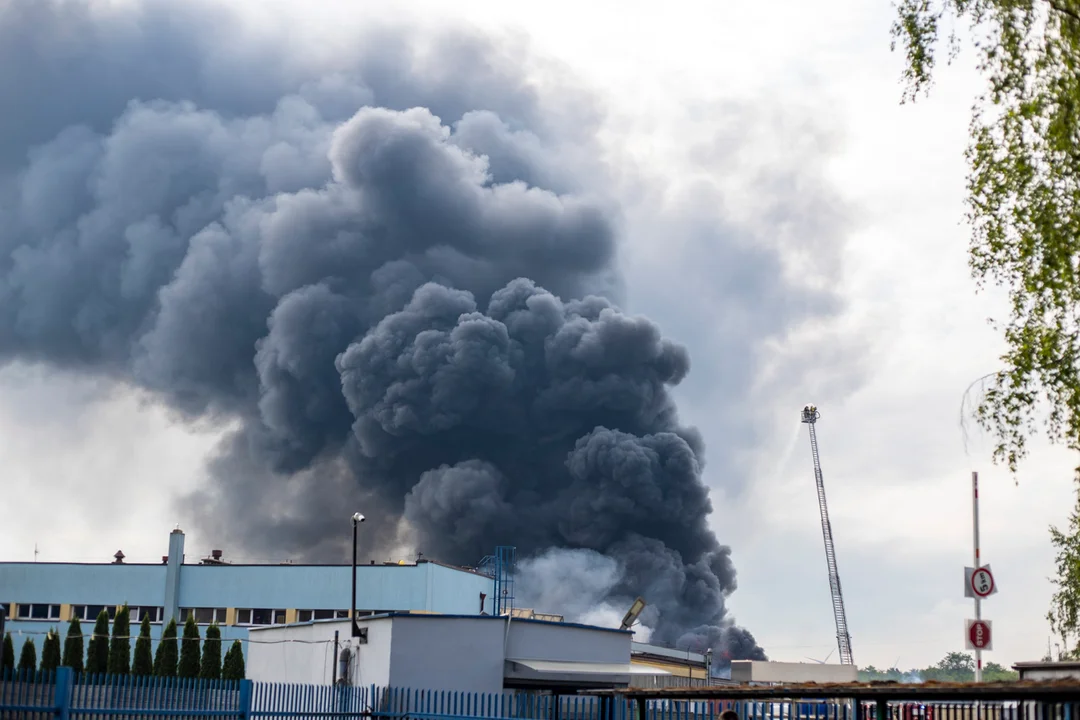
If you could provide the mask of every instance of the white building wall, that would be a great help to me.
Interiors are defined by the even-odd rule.
[[[1021,680],[1041,681],[1065,679],[1080,679],[1080,662],[1060,662],[1034,663],[1019,663],[1014,665],[1014,669],[1018,670]]]
[[[795,683],[848,683],[857,681],[857,668],[851,665],[754,661],[731,661],[731,679],[736,682]]]
[[[326,685],[332,682],[336,660],[333,642],[335,630],[339,632],[340,648],[347,646],[355,650],[348,680],[355,686],[370,686],[494,693],[502,691],[506,669],[505,659],[539,660],[602,663],[629,663],[631,634],[581,626],[565,626],[553,623],[474,616],[470,617],[417,614],[361,619],[358,624],[368,629],[368,642],[361,645],[351,638],[348,619],[251,629],[247,663],[248,677],[261,682]]]
[[[503,631],[506,624],[491,619],[442,617],[431,615],[393,617],[393,647],[390,657],[388,684],[395,687],[489,693],[501,692],[503,684]]]
[[[333,668],[333,627],[328,627],[331,623],[312,623],[303,625],[279,626],[269,629],[251,629],[246,664],[247,676],[253,680],[263,682],[312,684],[331,684]],[[347,636],[347,624],[342,624],[346,632],[342,634]]]
[[[339,633],[338,653],[343,647],[350,647],[354,652],[349,672],[352,685],[373,685],[384,686],[389,684],[392,626],[390,617],[361,621],[360,626],[368,628],[368,642],[360,645],[351,636],[348,620],[326,621],[251,629],[247,661],[247,676],[254,681],[283,683],[328,685],[333,682],[335,657],[334,650],[334,631]]]
[[[394,619],[386,617],[360,621],[359,626],[368,628],[367,644],[358,644],[350,638],[350,646],[354,651],[354,659],[351,664],[350,681],[353,686],[390,686],[391,668],[391,653],[393,645]],[[350,632],[347,620],[341,624],[341,635],[345,638]]]
[[[578,662],[609,663],[629,663],[632,633],[579,626],[520,620],[511,620],[505,657],[509,659],[539,659]]]

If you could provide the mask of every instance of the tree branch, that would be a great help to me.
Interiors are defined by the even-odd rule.
[[[1080,11],[1064,6],[1061,0],[1045,0],[1051,9],[1063,14],[1077,22],[1080,22]]]

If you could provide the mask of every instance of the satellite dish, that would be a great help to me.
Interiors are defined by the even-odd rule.
[[[639,596],[634,602],[624,617],[621,624],[620,629],[627,630],[631,628],[636,622],[641,613],[646,606],[645,601]]]

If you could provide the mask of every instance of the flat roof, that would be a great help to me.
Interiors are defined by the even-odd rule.
[[[687,650],[681,650],[634,641],[631,645],[631,653],[636,654],[695,663],[705,665],[706,659],[704,654],[692,652]]]
[[[1023,669],[1080,669],[1080,661],[1023,661],[1014,663],[1013,668],[1018,670]]]
[[[629,663],[605,663],[553,660],[545,660],[506,658],[505,662],[516,664],[540,673],[583,675],[640,675],[671,674],[666,672],[656,673],[644,670]]]
[[[239,568],[243,567],[276,568],[304,568],[319,567],[352,569],[352,564],[304,563],[284,562],[276,563],[186,562],[181,565],[187,567],[227,567]],[[161,562],[146,563],[126,562],[122,563],[106,562],[77,562],[57,561],[43,562],[23,561],[0,561],[0,566],[15,566],[22,565],[30,567],[51,566],[140,567],[167,567],[167,563]],[[371,564],[357,564],[357,570],[380,568],[414,568],[427,564],[435,565],[484,577],[490,576],[476,569],[452,565],[436,561],[425,560],[418,563],[407,563],[401,564],[394,562]]]
[[[1074,701],[1080,694],[1080,680],[1070,678],[1041,681],[1025,681],[982,683],[949,683],[929,682],[917,684],[907,684],[891,682],[851,683],[811,683],[780,685],[742,685],[699,687],[682,687],[653,689],[631,688],[606,691],[638,700],[660,699],[673,700],[721,700],[783,698],[790,699],[893,700],[1025,700],[1029,699]]]
[[[531,618],[526,618],[480,614],[473,615],[455,614],[442,614],[431,612],[390,612],[365,616],[357,618],[358,622],[395,618],[421,619],[425,618],[442,619],[460,619],[493,621],[494,620],[516,623],[538,624],[546,626],[566,627],[623,634],[632,634],[632,631],[563,621],[562,622]],[[313,620],[286,624],[255,627],[248,627],[249,632],[261,632],[286,628],[310,625],[318,623],[349,623],[349,618],[331,618],[320,620]]]

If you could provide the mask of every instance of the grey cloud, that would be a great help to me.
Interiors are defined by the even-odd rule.
[[[776,408],[788,406],[792,424],[804,402],[838,402],[861,386],[867,374],[866,338],[874,333],[873,327],[852,332],[834,323],[844,313],[842,252],[860,218],[829,178],[828,169],[841,133],[825,120],[828,110],[802,105],[796,99],[763,97],[752,100],[687,105],[685,155],[678,184],[662,195],[652,183],[632,187],[627,226],[631,231],[625,263],[632,308],[647,306],[671,337],[685,343],[695,358],[717,359],[711,363],[699,363],[676,393],[682,412],[709,436],[709,465],[704,475],[729,497],[736,497],[754,480],[755,456],[774,429]],[[650,238],[664,232],[668,239],[662,253],[649,252]]]
[[[498,467],[486,461],[474,459],[460,462],[452,466],[444,465],[423,473],[417,483],[405,496],[404,518],[420,531],[421,548],[428,547],[443,552],[444,538],[452,537],[455,550],[462,557],[479,558],[491,552],[491,538],[512,535],[511,519],[519,516],[518,510],[503,498],[508,481]]]
[[[700,437],[680,427],[667,388],[680,382],[689,368],[685,350],[663,338],[655,325],[644,318],[627,316],[598,296],[565,303],[528,280],[516,279],[492,296],[485,313],[470,293],[431,283],[419,288],[406,308],[385,318],[337,358],[345,395],[356,421],[353,428],[360,456],[359,475],[383,491],[386,503],[405,494],[404,516],[416,527],[422,547],[437,547],[452,562],[468,562],[500,535],[510,536],[526,557],[553,547],[592,549],[618,561],[623,573],[611,590],[612,597],[631,598],[643,591],[656,607],[655,635],[673,644],[691,627],[711,626],[719,639],[724,623],[724,599],[736,586],[728,552],[706,526],[711,507],[701,479]],[[535,565],[531,582],[539,582]]]
[[[342,532],[327,520],[345,507],[363,507],[388,545],[403,517],[428,556],[468,564],[499,542],[515,544],[526,558],[558,548],[599,553],[617,563],[618,578],[598,596],[615,603],[643,593],[656,638],[683,645],[697,637],[740,656],[764,657],[750,635],[733,627],[724,600],[737,586],[729,550],[709,531],[702,436],[680,423],[671,390],[689,375],[689,355],[653,322],[619,309],[618,239],[625,229],[593,136],[600,116],[596,101],[572,87],[544,94],[526,78],[522,54],[478,36],[446,31],[425,45],[403,29],[380,28],[337,55],[301,62],[279,38],[256,38],[226,12],[198,3],[93,9],[85,2],[8,4],[0,15],[0,99],[15,110],[0,119],[0,209],[10,221],[0,228],[0,359],[37,361],[116,378],[147,391],[190,420],[219,420],[232,427],[208,465],[209,483],[184,501],[205,530],[248,549],[320,560],[340,557]],[[727,337],[724,356],[737,397],[754,378],[750,356],[782,323],[832,311],[828,302],[787,313],[806,298],[773,273],[776,249],[747,249],[714,232],[716,218],[691,207],[693,218],[657,235],[692,229],[713,239],[726,279],[707,302],[748,320]],[[670,289],[676,309],[702,302],[676,283]]]

